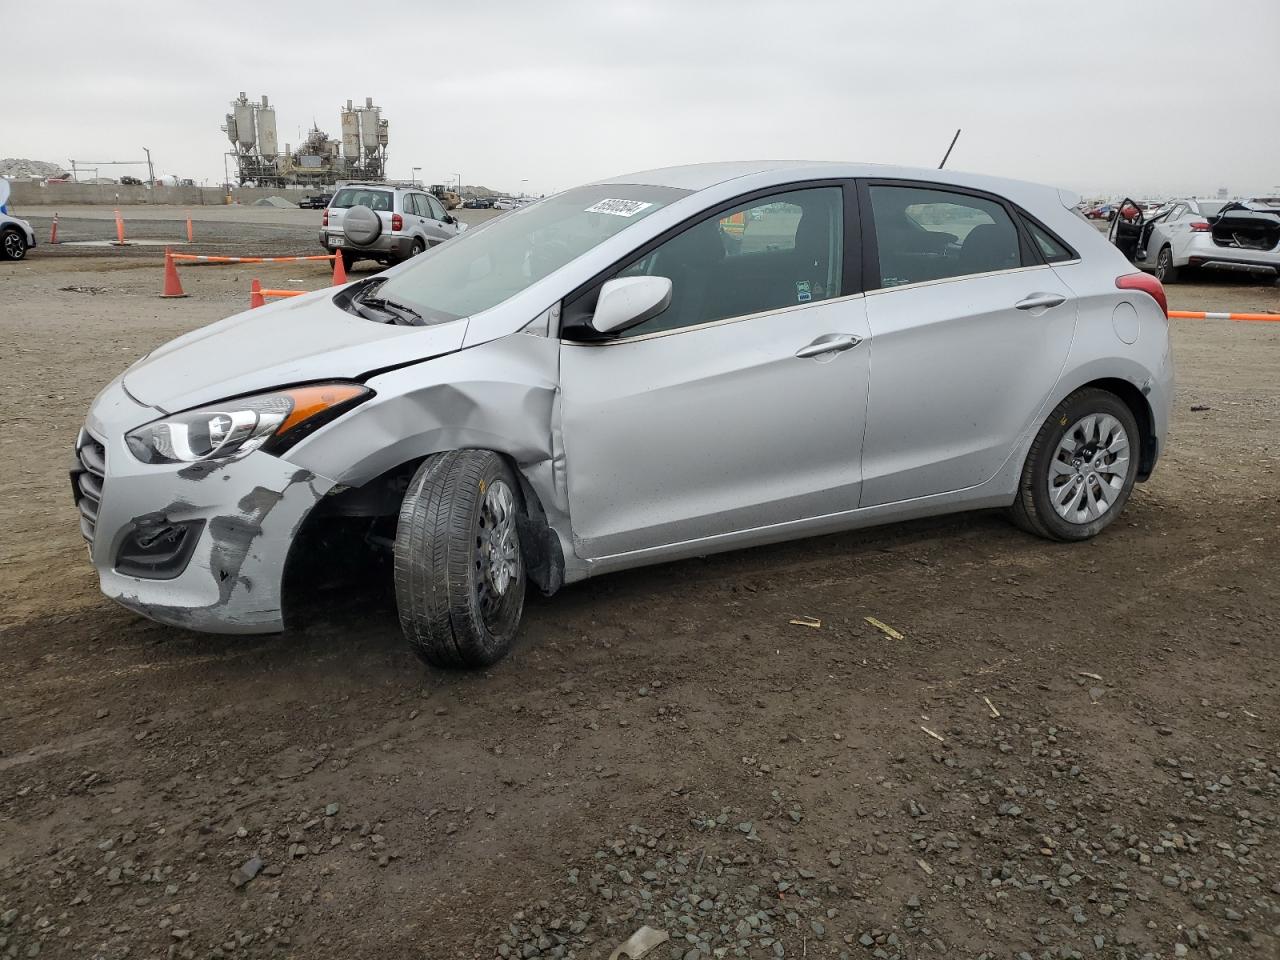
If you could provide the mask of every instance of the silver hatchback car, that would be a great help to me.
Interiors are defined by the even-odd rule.
[[[546,593],[593,575],[685,557],[951,511],[1004,507],[1022,528],[1061,541],[1089,539],[1116,519],[1136,482],[1150,476],[1165,440],[1174,378],[1163,290],[1070,209],[1077,198],[1049,187],[959,173],[837,163],[760,162],[701,165],[649,171],[572,189],[497,219],[384,274],[231,317],[157,348],[104,388],[78,439],[73,489],[103,591],[135,611],[172,625],[220,632],[281,630],[286,573],[343,523],[391,552],[398,609],[405,636],[431,664],[480,667],[501,658],[516,636],[528,582]]]

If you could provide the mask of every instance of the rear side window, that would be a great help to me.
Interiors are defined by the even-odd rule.
[[[1076,254],[1055,237],[1037,224],[1024,217],[1022,221],[1047,263],[1057,263],[1076,259]]]
[[[345,209],[362,205],[379,212],[391,212],[393,208],[391,191],[363,188],[346,187],[338,190],[330,204],[330,208]]]
[[[429,212],[423,214],[430,218],[442,222],[445,216],[443,206],[435,196],[424,195],[421,199],[426,201],[429,206]]]
[[[871,185],[869,189],[877,244],[881,287],[891,287],[1020,267],[1021,257],[1018,233],[1012,220],[1001,203],[940,189],[905,186]]]

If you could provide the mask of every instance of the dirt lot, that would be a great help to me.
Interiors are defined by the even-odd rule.
[[[1095,543],[1062,547],[1030,538],[989,513],[794,543],[607,577],[530,604],[519,650],[491,671],[462,675],[426,670],[402,642],[385,582],[318,594],[304,625],[280,636],[233,638],[190,634],[146,622],[101,598],[83,552],[66,474],[73,437],[97,388],[149,347],[245,306],[250,276],[311,289],[325,283],[324,266],[183,269],[189,300],[161,301],[157,251],[39,248],[25,265],[1,264],[0,531],[0,957],[601,958],[645,922],[672,935],[651,957],[1280,957],[1280,558],[1277,442],[1280,438],[1280,324],[1174,322],[1181,385],[1170,448],[1153,480],[1137,490],[1123,520]],[[1280,310],[1280,288],[1221,282],[1170,288],[1175,308]],[[312,252],[314,224],[270,221],[254,237],[275,252]],[[200,221],[198,237],[247,232],[233,221]],[[871,615],[902,632],[893,639],[864,621]],[[800,615],[821,618],[820,630],[788,623]]]

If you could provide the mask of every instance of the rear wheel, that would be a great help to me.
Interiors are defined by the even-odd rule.
[[[457,450],[431,457],[416,472],[401,504],[395,544],[395,588],[400,621],[405,638],[429,664],[444,667],[484,667],[501,659],[512,646],[521,617],[525,592],[525,577],[517,519],[521,509],[519,485],[502,458],[488,450]]]
[[[27,244],[25,236],[19,230],[11,228],[4,230],[0,237],[0,252],[5,260],[19,261],[25,258],[27,250]]]
[[[345,249],[339,250],[343,261],[344,270],[350,271],[358,259],[354,253]]]
[[[1155,268],[1155,277],[1164,284],[1176,283],[1179,278],[1179,269],[1174,265],[1172,252],[1170,246],[1163,246],[1158,255]]]
[[[1118,516],[1128,499],[1136,478],[1141,438],[1135,417],[1129,407],[1114,394],[1097,388],[1085,388],[1066,398],[1050,415],[1035,438],[1024,467],[1017,498],[1011,510],[1013,521],[1025,530],[1050,539],[1069,541],[1085,540],[1097,535]]]

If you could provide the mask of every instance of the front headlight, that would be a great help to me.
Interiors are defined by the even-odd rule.
[[[261,448],[268,453],[280,453],[316,429],[372,395],[372,390],[360,384],[337,382],[296,387],[231,400],[168,416],[136,429],[125,435],[126,443],[135,457],[147,464],[186,463],[219,459]]]

